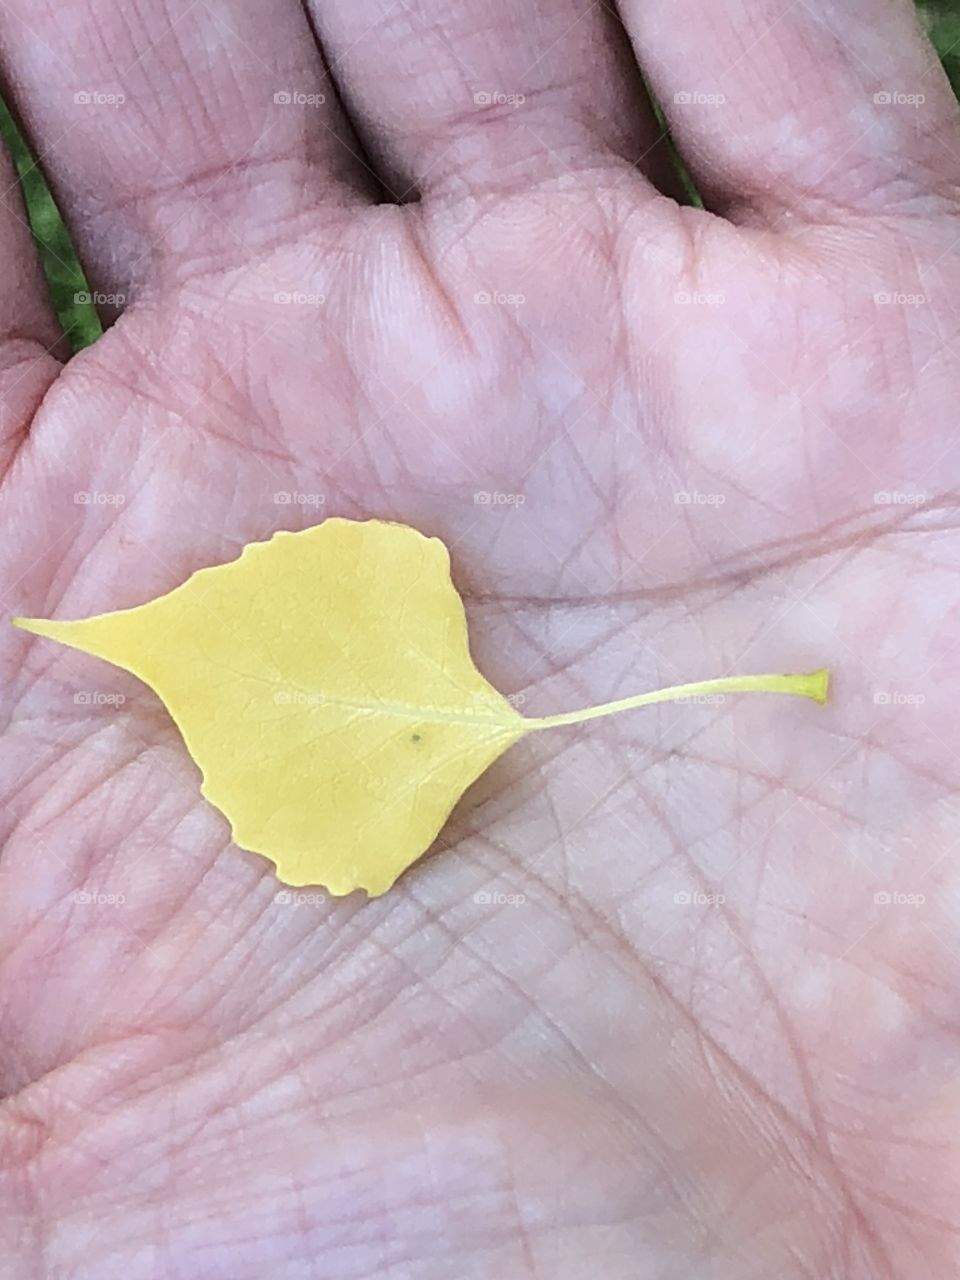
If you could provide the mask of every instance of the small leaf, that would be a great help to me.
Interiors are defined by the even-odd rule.
[[[183,585],[143,606],[72,622],[15,619],[19,627],[109,661],[141,678],[164,700],[204,778],[201,792],[229,819],[236,844],[272,859],[282,880],[291,885],[322,884],[339,896],[360,887],[379,896],[430,846],[465,789],[514,742],[530,733],[673,699],[712,693],[759,691],[787,693],[825,700],[828,675],[735,677],[660,690],[599,707],[540,719],[523,718],[481,675],[471,659],[463,605],[450,579],[449,555],[443,543],[405,526],[379,521],[357,522],[335,518],[300,533],[278,532],[269,542],[249,544],[235,562],[195,572]]]

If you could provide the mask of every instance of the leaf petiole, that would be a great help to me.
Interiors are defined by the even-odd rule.
[[[673,686],[582,710],[527,720],[531,731],[576,724],[653,704],[727,693],[771,693],[807,697],[821,704],[826,701],[829,683],[829,670],[822,669],[807,674],[769,674],[725,677]]]

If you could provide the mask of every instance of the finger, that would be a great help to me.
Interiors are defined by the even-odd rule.
[[[505,189],[617,159],[636,166],[666,188],[675,182],[666,142],[654,117],[622,28],[608,6],[585,0],[471,0],[452,6],[444,0],[308,0],[328,61],[353,118],[388,188],[400,199],[419,191],[465,186]]]
[[[60,370],[60,363],[53,353],[61,348],[62,334],[55,317],[35,246],[14,165],[6,146],[0,145],[0,316],[0,476],[4,475],[40,400]],[[8,138],[11,134],[8,119],[0,116],[0,124]]]
[[[838,206],[875,210],[909,202],[919,194],[950,187],[960,178],[960,132],[957,105],[934,52],[918,24],[912,0],[732,0],[623,0],[622,12],[642,66],[666,110],[676,140],[709,206],[723,212],[776,216],[785,209],[810,215]]]
[[[120,0],[5,0],[0,9],[0,52],[20,113],[54,187],[90,275],[103,291],[125,295],[160,256],[211,261],[237,252],[248,235],[267,234],[321,199],[353,199],[369,177],[328,78],[306,15],[293,0],[203,0],[157,0],[129,5]]]

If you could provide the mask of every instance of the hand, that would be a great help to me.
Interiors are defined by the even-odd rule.
[[[535,738],[511,751],[465,799],[435,850],[382,899],[284,899],[270,864],[230,845],[225,821],[199,798],[198,774],[157,698],[111,667],[5,629],[0,913],[2,1212],[13,1225],[7,1275],[136,1280],[397,1280],[861,1278],[951,1276],[959,1264],[956,990],[960,985],[957,849],[957,447],[960,127],[952,94],[902,2],[630,0],[621,7],[634,55],[606,9],[576,0],[315,3],[312,27],[292,0],[6,2],[0,11],[4,71],[113,327],[62,369],[28,234],[9,190],[0,222],[3,602],[8,612],[69,618],[140,604],[254,541],[334,515],[404,520],[449,542],[481,670],[535,715],[703,676],[831,666],[836,696],[826,709],[779,697],[661,708]],[[682,206],[634,54],[662,103],[709,211]]]

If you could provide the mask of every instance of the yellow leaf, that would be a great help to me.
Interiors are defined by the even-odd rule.
[[[235,843],[272,859],[282,880],[290,885],[323,884],[337,896],[361,887],[379,896],[429,847],[465,789],[512,744],[529,733],[679,697],[744,690],[789,693],[825,700],[828,675],[735,677],[661,690],[592,709],[538,719],[523,718],[479,673],[470,657],[463,605],[450,579],[449,556],[443,543],[400,524],[334,518],[300,533],[278,532],[269,542],[249,544],[235,562],[195,572],[183,585],[143,606],[72,622],[15,619],[16,626],[110,661],[151,685],[166,705],[204,777],[202,792],[230,821]]]

